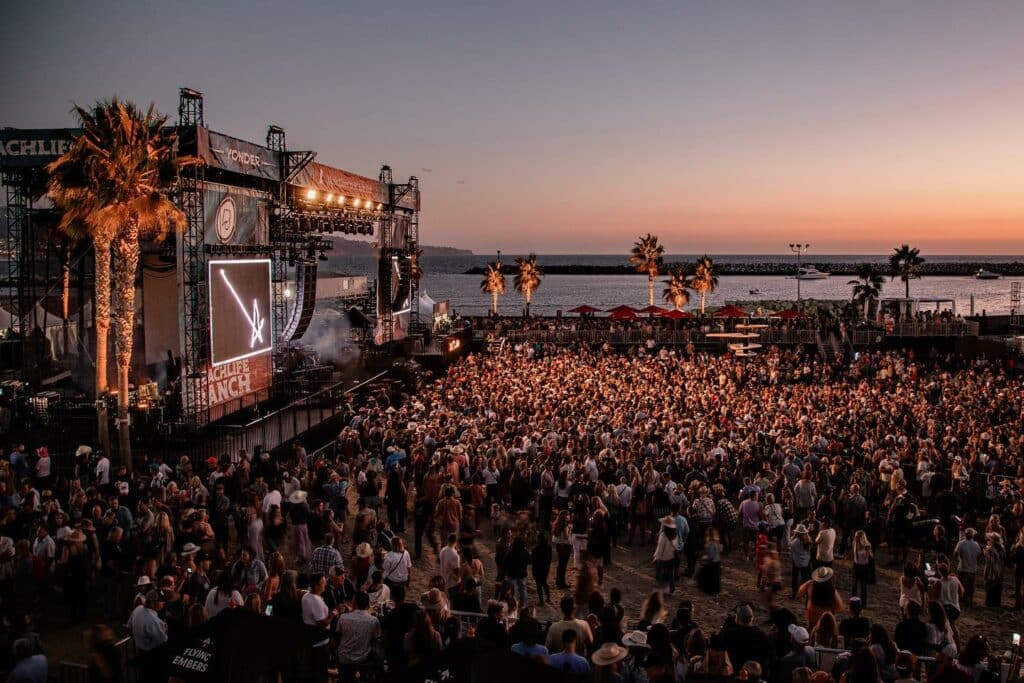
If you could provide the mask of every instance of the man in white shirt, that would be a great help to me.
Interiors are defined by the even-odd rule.
[[[49,534],[45,525],[40,524],[37,533],[37,537],[33,545],[32,551],[33,557],[40,559],[43,564],[47,576],[48,576],[54,561],[56,548],[55,541]]]
[[[275,489],[268,492],[264,497],[262,503],[262,512],[265,518],[267,516],[272,506],[276,506],[280,509],[282,502],[282,493]]]
[[[137,649],[142,652],[149,652],[168,640],[166,623],[160,619],[158,612],[164,607],[165,597],[161,590],[153,590],[147,594],[144,604],[139,606],[133,611],[129,620],[129,625]]]
[[[834,549],[836,537],[836,531],[831,528],[830,520],[827,516],[820,519],[821,525],[821,529],[816,538],[816,562],[817,566],[832,567],[834,559]]]
[[[108,486],[110,483],[110,459],[103,453],[97,463],[95,470],[95,475],[97,483],[100,487]]]
[[[301,597],[301,610],[303,623],[308,626],[316,626],[327,628],[333,619],[338,615],[337,611],[329,610],[322,596],[326,586],[326,581],[323,574],[314,574],[310,579],[310,589]],[[313,646],[315,650],[323,650],[322,655],[326,663],[327,658],[326,647],[329,642],[329,636]]]
[[[969,528],[964,531],[964,538],[958,542],[953,552],[958,561],[957,575],[964,587],[964,598],[967,607],[972,607],[975,588],[975,581],[978,568],[978,560],[982,553],[982,549],[975,539],[976,529]]]
[[[447,544],[439,553],[440,575],[444,579],[446,589],[449,589],[458,583],[461,564],[461,560],[457,548],[457,535],[453,533],[448,535]]]

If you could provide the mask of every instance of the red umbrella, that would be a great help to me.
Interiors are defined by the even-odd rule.
[[[733,305],[727,305],[722,307],[715,313],[715,317],[735,318],[750,317],[743,309]]]
[[[615,320],[628,320],[637,319],[638,316],[634,310],[628,307],[620,307],[619,309],[615,309],[610,313],[609,318]]]
[[[597,308],[589,305],[581,305],[567,311],[570,313],[585,314],[592,314],[601,311]]]
[[[787,320],[802,318],[804,317],[803,313],[795,309],[786,309],[776,313],[771,317],[776,317]]]
[[[655,305],[650,305],[646,307],[637,311],[638,313],[655,314],[660,315],[666,312],[667,309],[662,308]]]
[[[660,313],[660,317],[677,320],[680,319],[689,319],[696,317],[693,313],[686,311],[675,309]]]
[[[621,305],[608,310],[607,313],[611,313],[622,312],[627,311],[634,314],[638,312],[638,310],[632,307],[625,305]]]

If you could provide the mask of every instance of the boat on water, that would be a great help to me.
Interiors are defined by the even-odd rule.
[[[754,288],[756,289],[750,289],[749,292],[750,295],[760,295],[762,290]]]
[[[829,272],[819,271],[815,266],[804,266],[799,269],[796,278],[802,280],[813,280],[826,279],[831,276]]]
[[[972,276],[976,279],[981,280],[996,280],[1001,278],[1003,276],[1001,274],[990,271],[980,269]]]

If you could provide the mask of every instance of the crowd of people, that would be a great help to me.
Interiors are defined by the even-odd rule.
[[[297,442],[285,455],[239,452],[203,460],[151,458],[141,473],[114,467],[106,456],[81,447],[76,472],[55,473],[45,448],[12,447],[0,475],[0,598],[3,602],[7,680],[37,680],[47,661],[34,622],[41,605],[63,604],[75,623],[104,621],[90,628],[92,681],[119,680],[113,629],[124,624],[138,652],[150,652],[233,608],[324,630],[324,637],[293,666],[280,670],[283,680],[377,678],[391,680],[466,680],[481,660],[512,661],[576,680],[640,683],[705,678],[791,683],[886,683],[929,675],[938,683],[979,683],[997,675],[1006,643],[993,643],[956,627],[965,611],[1003,610],[1019,623],[1024,600],[1024,380],[1004,363],[880,350],[862,355],[850,365],[831,365],[799,352],[771,349],[754,359],[655,348],[625,353],[547,347],[468,357],[400,399],[372,398],[350,407],[333,447],[310,454]],[[656,586],[636,612],[623,603],[630,586],[605,580],[614,563],[652,572]],[[722,606],[723,565],[742,580],[740,604]],[[899,604],[877,605],[877,581],[890,580]]]

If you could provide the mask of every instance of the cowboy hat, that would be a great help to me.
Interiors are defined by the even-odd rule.
[[[648,648],[646,632],[635,630],[625,634],[622,638],[622,644],[628,648],[633,648],[637,647],[642,648]]]
[[[812,576],[813,581],[817,583],[824,583],[832,579],[834,575],[834,571],[828,567],[819,567],[813,571]]]
[[[676,529],[676,524],[675,519],[671,515],[667,515],[659,520],[661,524],[666,527],[672,529]]]
[[[623,660],[628,654],[628,650],[614,643],[604,643],[598,650],[594,652],[591,658],[595,666],[606,666]]]
[[[305,501],[308,495],[306,491],[296,490],[288,498],[288,502],[292,504],[299,504]]]
[[[442,609],[445,605],[444,597],[440,590],[436,588],[432,588],[421,595],[421,604],[422,608],[429,611]]]
[[[360,558],[365,559],[372,557],[373,553],[373,550],[370,544],[366,542],[362,542],[356,547],[355,551],[355,555]]]
[[[140,588],[151,585],[152,581],[149,576],[143,574],[137,581],[135,585],[138,588]]]
[[[86,536],[84,532],[78,529],[74,530],[68,535],[67,540],[70,542],[80,543],[85,542]]]
[[[189,556],[197,553],[201,548],[192,542],[184,544],[179,554],[183,556]]]

